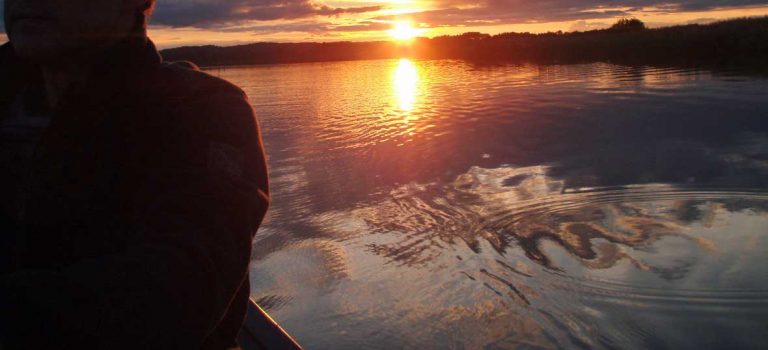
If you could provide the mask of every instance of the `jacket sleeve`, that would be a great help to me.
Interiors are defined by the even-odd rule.
[[[73,265],[50,271],[21,271],[0,280],[0,331],[6,348],[156,348],[189,349],[198,348],[226,313],[235,294],[246,279],[253,234],[261,223],[269,203],[266,163],[257,122],[246,97],[239,90],[205,94],[174,111],[170,117],[182,125],[168,132],[155,150],[136,148],[134,171],[128,174],[134,184],[123,205],[131,224],[122,233],[104,232],[104,240],[119,234],[132,240],[120,253],[87,258]]]

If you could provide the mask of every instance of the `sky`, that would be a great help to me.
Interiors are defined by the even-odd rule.
[[[637,17],[651,27],[693,23],[705,23],[728,18],[768,15],[768,0],[474,0],[402,0],[386,1],[350,0],[158,0],[149,33],[159,47],[164,48],[188,45],[230,45],[264,41],[282,42],[391,40],[391,28],[399,22],[411,23],[418,35],[428,37],[474,31],[492,34],[504,32],[534,32],[588,30],[608,27],[620,17]]]

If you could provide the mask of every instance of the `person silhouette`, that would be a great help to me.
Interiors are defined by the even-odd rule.
[[[238,87],[200,71],[193,64],[164,62],[146,33],[147,23],[155,0],[4,0],[4,19],[9,42],[0,47],[0,344],[0,348],[122,348],[221,349],[233,347],[246,312],[249,294],[248,273],[252,239],[270,204],[267,169],[258,123],[247,97]]]

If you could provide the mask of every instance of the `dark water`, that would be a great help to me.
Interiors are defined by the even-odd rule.
[[[253,246],[252,295],[307,349],[701,348],[765,348],[768,341],[768,80],[742,72],[620,66],[605,64],[549,66],[475,66],[458,61],[388,60],[268,66],[211,71],[243,87],[252,99],[261,120],[270,159],[274,205]]]

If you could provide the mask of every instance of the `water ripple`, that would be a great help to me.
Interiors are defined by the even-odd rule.
[[[267,66],[216,71],[245,89],[259,114],[270,159],[273,205],[255,240],[251,276],[252,292],[306,348],[328,349],[391,348],[438,349],[451,348],[761,348],[767,343],[768,233],[768,80],[740,71],[722,71],[680,67],[621,66],[606,63],[567,65],[475,65],[460,61],[386,60]]]

